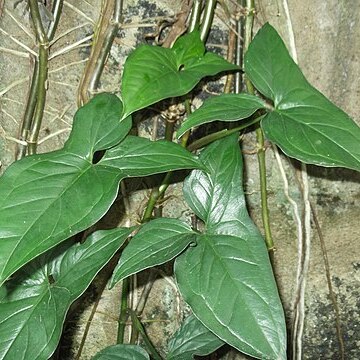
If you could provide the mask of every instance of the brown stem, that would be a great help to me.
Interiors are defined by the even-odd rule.
[[[110,49],[120,27],[123,0],[107,0],[103,8],[100,12],[100,17],[95,32],[91,53],[83,74],[83,76],[80,82],[78,93],[78,105],[79,107],[87,103],[98,87],[100,78],[102,74]]]
[[[32,122],[29,135],[27,140],[28,144],[28,151],[30,155],[36,153],[37,143],[39,133],[41,126],[45,104],[46,98],[48,68],[49,46],[49,41],[41,20],[37,0],[29,0],[30,12],[35,31],[39,44],[38,67],[38,78],[36,92],[37,101],[33,119]]]

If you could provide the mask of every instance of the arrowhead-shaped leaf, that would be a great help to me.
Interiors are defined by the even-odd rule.
[[[49,358],[56,348],[60,337],[65,316],[72,302],[80,296],[89,285],[95,276],[111,258],[124,242],[134,229],[130,228],[117,228],[117,229],[98,231],[94,233],[82,244],[66,244],[47,253],[28,264],[17,273],[15,277],[6,283],[3,287],[3,293],[0,303],[0,359],[24,359],[45,360]]]
[[[165,218],[159,218],[144,224],[137,234],[132,239],[122,252],[120,260],[114,272],[111,282],[112,287],[119,281],[128,276],[153,266],[159,265],[171,260],[185,249],[191,243],[195,240],[195,233],[189,225],[177,219]]]
[[[183,36],[177,40],[172,49],[153,46],[143,45],[139,47],[129,55],[125,63],[122,81],[122,97],[125,105],[124,116],[127,116],[137,110],[144,108],[161,100],[184,95],[193,89],[198,82],[205,76],[211,76],[223,71],[235,70],[239,70],[239,67],[229,63],[219,56],[212,53],[205,53],[205,48],[200,39],[198,32],[194,32]]]
[[[189,115],[187,119],[183,123],[177,133],[178,138],[181,136],[191,128],[197,126],[217,120],[231,122],[246,119],[258,110],[266,107],[266,103],[261,99],[259,97],[243,93],[241,94],[225,94],[207,99],[201,107]]]
[[[200,157],[209,170],[209,174],[194,170],[185,182],[184,189],[185,198],[192,209],[205,223],[205,232],[197,237],[196,246],[189,248],[175,260],[175,273],[179,288],[185,300],[191,307],[197,318],[221,339],[248,355],[264,359],[286,359],[286,331],[283,311],[264,240],[247,213],[242,186],[242,160],[237,141],[238,133],[211,144],[201,153]]]
[[[135,345],[118,344],[116,345],[110,346],[101,351],[92,358],[92,360],[150,360],[150,358],[146,351],[139,346]]]
[[[103,216],[116,198],[119,181],[125,177],[136,176],[144,176],[172,170],[201,167],[201,163],[193,156],[179,145],[163,142],[152,142],[143,138],[128,137],[115,146],[127,133],[131,126],[131,119],[127,118],[120,122],[122,108],[120,100],[111,95],[102,94],[92,100],[76,114],[73,132],[63,149],[51,153],[29,156],[13,164],[0,179],[0,285],[9,276],[26,263],[71,236],[89,227]],[[94,152],[111,147],[99,162],[93,163]]]
[[[208,355],[224,345],[224,342],[215,335],[198,320],[194,315],[190,315],[184,322],[169,342],[169,352],[167,356],[167,360],[193,360],[195,355],[202,356]]]
[[[265,24],[254,37],[245,56],[245,71],[248,77],[259,91],[274,102],[275,111],[267,115],[262,121],[262,127],[267,138],[275,143],[288,155],[304,162],[324,166],[340,166],[360,170],[360,127],[345,113],[309,84],[298,67],[294,62],[288,52],[285,45],[276,31],[271,25]]]

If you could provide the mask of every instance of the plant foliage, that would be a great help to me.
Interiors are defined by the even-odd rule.
[[[196,31],[178,39],[171,49],[142,45],[127,58],[121,85],[122,101],[113,94],[99,94],[76,113],[71,134],[63,148],[49,153],[29,156],[11,165],[0,180],[0,359],[46,360],[54,352],[58,343],[66,314],[71,304],[84,292],[96,275],[125,243],[130,234],[135,236],[124,247],[109,286],[137,272],[174,260],[174,272],[181,294],[194,313],[185,321],[169,343],[168,360],[190,360],[196,355],[207,355],[226,343],[245,353],[260,359],[286,359],[286,329],[283,311],[264,240],[247,213],[242,181],[243,166],[237,133],[215,141],[201,151],[199,158],[174,142],[150,140],[128,134],[132,126],[131,114],[164,99],[186,95],[205,77],[240,68],[207,51]],[[308,163],[325,166],[340,166],[360,170],[360,129],[349,117],[309,84],[288,53],[284,44],[274,28],[267,24],[255,36],[245,57],[245,73],[261,95],[228,94],[210,98],[180,126],[178,137],[194,127],[217,120],[227,122],[242,121],[246,126],[260,120],[266,137],[290,156]],[[105,215],[117,196],[119,183],[123,178],[145,176],[180,169],[194,169],[184,182],[184,198],[205,228],[201,231],[178,219],[159,218],[135,228],[118,228],[94,232],[84,243],[78,243],[71,237],[90,227]],[[147,360],[150,356],[139,346],[119,344],[102,350],[93,359],[122,359]]]

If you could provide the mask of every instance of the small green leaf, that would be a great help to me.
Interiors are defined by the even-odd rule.
[[[178,68],[183,65],[191,63],[193,61],[197,61],[198,58],[202,58],[204,56],[206,49],[204,43],[201,41],[199,31],[194,31],[190,33],[180,37],[177,39],[172,48],[173,52],[174,52],[177,63]]]
[[[139,346],[135,345],[120,344],[116,345],[110,346],[97,353],[91,360],[150,360],[150,358],[146,351]]]
[[[123,106],[119,98],[114,95],[106,93],[101,93],[92,98],[88,103],[77,111],[74,117],[73,127],[70,136],[65,145],[65,148],[68,152],[76,154],[91,160],[93,153],[100,150],[104,150],[113,146],[120,142],[127,135],[131,128],[132,124],[131,117],[128,117],[119,122],[123,111]]]
[[[338,166],[360,170],[360,127],[345,113],[309,84],[302,73],[289,54],[285,45],[276,31],[271,25],[266,24],[259,31],[251,43],[245,57],[245,72],[258,90],[267,97],[273,100],[275,107],[275,111],[267,115],[262,121],[262,127],[267,138],[275,143],[288,155],[306,163],[324,166]]]
[[[180,137],[191,128],[207,123],[218,120],[231,122],[241,120],[247,118],[253,114],[258,110],[266,107],[266,103],[258,97],[243,93],[241,94],[225,94],[207,99],[201,107],[191,114],[188,117],[182,124],[180,128],[177,132],[177,136]]]
[[[137,110],[144,108],[161,100],[184,95],[193,89],[198,82],[204,77],[214,75],[220,72],[232,70],[239,70],[238,66],[229,63],[221,57],[215,54],[205,52],[204,46],[201,42],[198,33],[196,32],[184,36],[177,40],[172,49],[145,45],[139,47],[131,53],[125,63],[122,81],[122,95],[125,106],[124,113],[124,117],[127,116]]]
[[[201,153],[200,158],[209,170],[209,174],[196,170],[186,179],[184,186],[184,196],[190,207],[205,223],[205,232],[197,237],[196,246],[190,247],[175,260],[175,273],[179,288],[185,300],[191,307],[197,318],[221,339],[243,352],[254,357],[264,359],[286,359],[286,330],[283,311],[264,240],[247,213],[242,186],[242,161],[237,140],[239,134],[234,134],[211,144]]]
[[[117,282],[128,276],[148,268],[159,265],[171,260],[185,249],[189,244],[193,242],[195,238],[195,234],[190,226],[177,219],[165,218],[160,218],[151,221],[143,225],[138,233],[132,239],[122,252],[120,260],[114,271],[110,286],[114,286]]]
[[[5,292],[0,301],[0,359],[14,359],[18,358],[40,360],[49,358],[56,348],[61,335],[62,328],[66,313],[72,303],[84,292],[96,275],[122,245],[135,228],[119,228],[115,229],[98,231],[94,233],[82,244],[72,244],[67,243],[45,254],[21,269],[14,278],[8,281],[2,288]]]
[[[169,352],[167,356],[167,360],[193,360],[195,355],[202,356],[208,355],[224,345],[224,342],[215,335],[198,320],[194,315],[190,315],[184,322],[169,342]]]
[[[115,146],[113,145],[126,135],[131,125],[130,118],[119,122],[121,103],[116,97],[103,94],[96,97],[77,112],[73,132],[63,149],[51,153],[29,156],[11,165],[0,179],[0,285],[13,273],[26,263],[73,235],[91,226],[105,214],[117,196],[119,181],[126,177],[151,175],[165,171],[198,167],[202,168],[201,162],[178,144],[161,141],[153,142],[146,139],[129,136]],[[108,146],[112,146],[98,163],[93,163],[93,157],[95,152]]]

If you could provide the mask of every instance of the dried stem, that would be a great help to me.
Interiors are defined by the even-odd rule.
[[[37,0],[29,0],[30,12],[36,35],[38,42],[39,50],[37,72],[34,72],[34,76],[37,81],[34,85],[34,90],[36,91],[36,95],[34,96],[30,94],[30,98],[36,97],[36,104],[33,117],[31,123],[29,135],[27,139],[28,145],[28,154],[36,154],[37,142],[42,121],[46,98],[46,94],[48,63],[48,58],[49,54],[48,50],[49,46],[49,40],[43,26],[39,11]],[[37,69],[35,65],[34,70]]]
[[[78,106],[82,106],[83,104],[87,103],[98,87],[100,78],[102,73],[112,45],[115,38],[120,27],[120,23],[122,14],[122,8],[123,0],[107,0],[103,8],[100,12],[100,17],[96,26],[92,49],[90,56],[85,68],[82,79],[81,79],[78,92]]]
[[[334,310],[335,314],[335,320],[336,330],[339,346],[340,359],[343,360],[345,359],[345,349],[342,330],[341,325],[340,312],[336,296],[333,290],[331,278],[329,259],[328,259],[325,241],[318,219],[316,211],[314,206],[311,202],[310,205],[312,214],[312,218],[314,222],[319,238],[323,257],[327,282],[328,286],[329,294]]]

